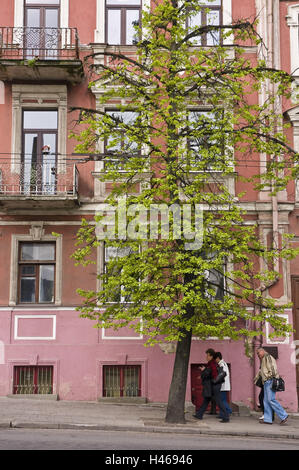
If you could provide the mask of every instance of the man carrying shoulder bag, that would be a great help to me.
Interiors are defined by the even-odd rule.
[[[258,348],[257,353],[258,356],[261,361],[261,366],[259,371],[254,380],[255,383],[261,377],[264,388],[264,420],[259,422],[262,424],[272,424],[273,419],[272,416],[272,410],[277,414],[281,421],[280,423],[281,425],[285,424],[288,418],[288,414],[277,400],[275,396],[276,392],[272,389],[273,379],[275,378],[279,378],[279,376],[275,359],[262,348]]]

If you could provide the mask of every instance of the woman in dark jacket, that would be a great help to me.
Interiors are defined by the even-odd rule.
[[[203,387],[203,395],[204,399],[202,404],[200,408],[196,411],[194,417],[201,420],[212,398],[213,397],[220,410],[221,414],[224,418],[219,422],[225,423],[229,422],[229,416],[221,398],[221,383],[217,384],[213,384],[213,379],[216,379],[217,375],[218,375],[217,364],[214,358],[215,352],[213,349],[208,349],[206,352],[207,361],[207,365],[205,368],[204,366],[200,367],[201,372],[201,376]]]

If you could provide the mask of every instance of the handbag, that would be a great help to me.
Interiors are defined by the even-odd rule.
[[[215,385],[223,383],[225,380],[226,375],[227,375],[225,371],[224,371],[222,367],[218,366],[217,365],[217,370],[218,374],[216,378],[212,379],[212,384]]]
[[[284,380],[280,377],[278,378],[273,378],[272,383],[272,391],[277,392],[285,391],[285,384]]]
[[[260,375],[255,383],[255,385],[261,388],[263,387],[262,377]]]

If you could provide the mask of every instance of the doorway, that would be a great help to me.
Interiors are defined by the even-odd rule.
[[[23,110],[23,137],[22,170],[21,174],[22,184],[22,189],[24,194],[40,194],[47,195],[55,194],[56,190],[57,166],[57,145],[58,123],[58,110]]]
[[[59,30],[60,0],[25,0],[25,7],[24,21],[25,31],[25,42],[24,46],[26,59],[31,59],[37,57],[41,59],[56,59],[58,55],[59,45]]]
[[[196,364],[191,364],[191,400],[197,411],[203,403],[203,394],[202,396],[203,387],[201,378],[201,374],[199,368],[201,366],[206,366],[206,364],[200,363]],[[215,414],[219,412],[218,405],[217,407],[213,399],[208,406],[206,413]],[[227,392],[227,402],[230,403],[231,399],[231,392]],[[231,378],[231,368],[229,363],[228,365],[230,373]]]

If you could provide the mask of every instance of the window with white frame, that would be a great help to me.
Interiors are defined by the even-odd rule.
[[[43,243],[21,242],[19,249],[18,274],[19,283],[18,296],[19,303],[53,303],[55,299],[55,271],[56,257],[55,250],[56,246],[55,243]]]
[[[119,303],[127,303],[132,301],[130,295],[125,292],[125,287],[117,283],[117,276],[121,274],[122,268],[117,265],[117,259],[126,257],[133,253],[133,249],[130,247],[116,247],[105,244],[104,247],[104,273],[109,276],[113,276],[116,280],[114,288],[111,288],[111,295],[109,301]],[[135,276],[138,283],[140,283],[139,276]]]
[[[290,72],[295,76],[299,76],[299,2],[295,4],[290,4],[288,7],[288,14],[286,17],[287,25],[289,26],[290,34],[290,46],[291,64],[291,68]]]
[[[106,21],[106,42],[110,45],[130,45],[138,43],[138,34],[136,27],[140,25],[141,17],[141,0],[106,0],[106,9],[105,13]]]
[[[200,0],[199,3],[203,7],[195,14],[190,16],[187,21],[187,27],[190,32],[202,26],[218,26],[222,24],[222,0]],[[221,40],[221,35],[219,29],[208,31],[198,36],[193,38],[191,42],[195,45],[210,46],[214,46],[220,44]]]
[[[216,112],[209,109],[190,109],[188,115],[189,126],[188,135],[188,151],[189,157],[187,162],[192,167],[200,169],[213,169],[213,165],[215,168],[215,162],[222,162],[225,150],[224,139],[219,132],[220,131],[219,120],[222,116],[219,115],[219,111]],[[201,168],[201,163],[203,164],[203,168]]]
[[[12,235],[11,256],[10,282],[9,305],[14,306],[18,304],[50,304],[61,305],[62,293],[62,237],[56,237],[53,235],[45,235],[44,230],[40,224],[36,225],[32,224],[29,235]]]
[[[105,152],[111,153],[111,158],[106,158],[105,168],[118,167],[118,169],[122,169],[123,164],[127,158],[140,155],[140,151],[136,142],[128,139],[126,132],[126,126],[133,127],[138,116],[138,112],[132,111],[106,110],[106,114],[115,120],[115,129],[105,141]]]

